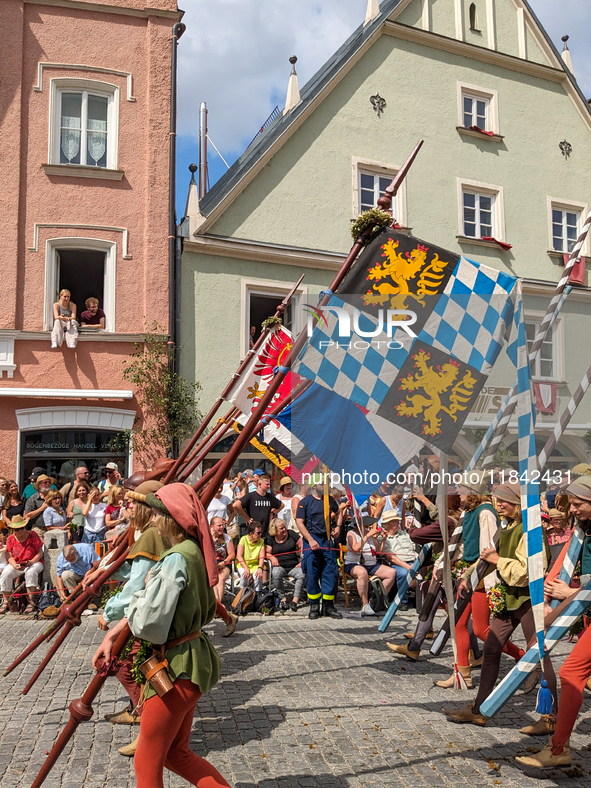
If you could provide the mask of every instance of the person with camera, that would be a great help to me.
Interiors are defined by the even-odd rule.
[[[361,616],[372,616],[376,614],[369,602],[369,578],[376,576],[382,581],[386,597],[394,584],[397,576],[395,569],[379,563],[378,554],[382,551],[386,535],[383,531],[381,526],[373,524],[373,518],[364,518],[363,531],[362,537],[351,529],[347,534],[347,550],[344,561],[345,572],[356,580],[357,588],[362,604]]]

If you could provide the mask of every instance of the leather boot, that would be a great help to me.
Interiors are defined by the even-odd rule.
[[[342,614],[335,608],[333,600],[329,600],[323,599],[322,605],[322,609],[321,616],[328,617],[336,619],[342,619]]]
[[[458,670],[461,675],[464,679],[466,683],[466,687],[470,689],[473,686],[471,676],[471,670],[469,666],[458,666]],[[435,685],[442,688],[448,688],[450,689],[454,687],[455,675],[455,671],[449,679],[441,681],[434,682]]]
[[[399,645],[387,642],[387,647],[396,653],[400,654],[415,662],[419,660],[420,651],[410,651],[407,644]]]
[[[555,727],[555,719],[550,715],[542,715],[539,720],[532,724],[524,727],[520,729],[520,733],[532,736],[547,735],[554,733]]]
[[[483,662],[483,654],[477,659],[475,659],[474,653],[471,648],[469,651],[469,666],[472,668],[482,666]]]
[[[230,621],[226,623],[226,631],[222,635],[222,637],[228,637],[232,635],[235,631],[238,619],[237,615],[230,611],[228,611],[230,617]]]
[[[522,690],[523,694],[527,694],[533,691],[537,685],[539,680],[538,676],[535,670],[530,673],[528,677],[525,681],[522,686]]]
[[[565,743],[562,752],[558,755],[552,754],[552,741],[550,740],[547,746],[537,754],[525,756],[517,756],[515,760],[524,765],[539,768],[548,768],[564,766],[571,766],[571,758],[569,740]]]
[[[320,616],[320,602],[317,600],[310,601],[308,618],[311,620],[317,620]]]
[[[456,711],[446,710],[445,713],[451,721],[458,723],[469,723],[484,727],[489,719],[479,712],[475,713],[473,710],[473,704],[471,703],[463,708]]]
[[[135,710],[131,712],[131,708],[129,705],[127,708],[120,712],[104,715],[104,719],[114,724],[139,724],[140,720],[140,716]]]
[[[127,745],[118,749],[118,752],[122,755],[127,756],[125,757],[130,757],[134,756],[139,740],[139,734],[134,741]]]

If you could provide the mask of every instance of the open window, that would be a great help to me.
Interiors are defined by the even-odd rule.
[[[53,324],[53,305],[58,299],[59,292],[64,288],[71,292],[71,301],[76,305],[78,323],[82,312],[86,310],[85,301],[90,297],[97,298],[101,309],[105,312],[105,330],[113,332],[115,328],[115,267],[116,243],[96,239],[64,238],[47,241],[45,301],[45,330],[50,330]]]
[[[274,315],[278,306],[290,290],[292,286],[263,280],[250,280],[242,279],[242,314],[241,355],[245,356],[250,346],[250,340],[256,342],[262,332],[262,323],[269,317]],[[301,287],[292,298],[283,315],[283,325],[294,335],[300,330],[299,305],[301,296],[307,293],[307,287]]]

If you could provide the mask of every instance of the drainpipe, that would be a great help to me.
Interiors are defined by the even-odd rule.
[[[171,79],[170,123],[169,152],[169,231],[168,235],[169,257],[169,317],[168,324],[169,338],[168,342],[169,354],[169,368],[171,372],[178,373],[178,347],[180,318],[178,304],[179,300],[180,258],[180,239],[177,234],[175,203],[176,181],[176,136],[177,114],[177,67],[178,59],[177,55],[178,41],[187,28],[184,23],[178,22],[172,28]],[[172,450],[173,456],[177,455],[179,446],[173,445]]]

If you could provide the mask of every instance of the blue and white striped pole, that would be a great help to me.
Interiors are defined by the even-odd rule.
[[[432,544],[426,544],[421,549],[408,575],[399,585],[397,589],[397,593],[395,598],[388,608],[378,628],[380,632],[385,632],[388,627],[408,589],[409,585],[420,569],[426,562],[431,553],[432,548]]]

